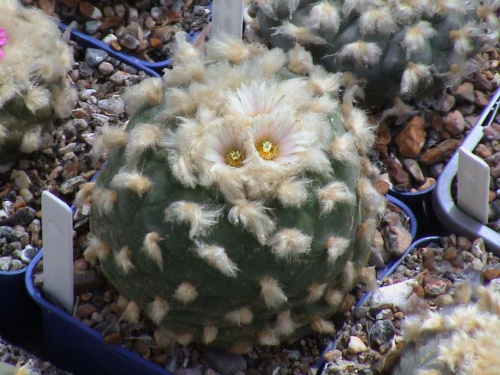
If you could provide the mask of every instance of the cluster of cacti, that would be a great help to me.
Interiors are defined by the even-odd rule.
[[[500,358],[497,353],[500,348],[500,293],[493,287],[479,287],[474,292],[466,282],[458,286],[455,298],[456,303],[445,307],[438,311],[427,311],[407,318],[403,330],[405,345],[400,362],[393,371],[393,375],[417,374],[422,375],[447,375],[460,374],[464,375],[483,374],[497,374],[500,368]]]
[[[500,23],[498,17],[500,2],[493,0],[273,0],[255,0],[259,8],[247,20],[260,35],[273,46],[290,49],[299,44],[311,52],[315,63],[323,65],[330,72],[350,72],[365,85],[367,99],[374,101],[380,99],[388,100],[397,96],[409,98],[429,93],[444,87],[457,85],[464,77],[477,69],[477,62],[472,58],[479,48],[492,42],[497,43],[500,36]]]
[[[1,54],[0,59],[0,164],[11,162],[21,153],[30,153],[40,148],[44,134],[51,136],[54,119],[68,117],[76,102],[76,91],[68,84],[66,76],[73,64],[73,55],[71,49],[62,39],[56,23],[39,9],[24,7],[15,0],[1,0],[0,5]]]
[[[108,152],[107,164],[95,182],[83,185],[77,197],[77,205],[89,196],[92,208],[90,222],[92,236],[84,255],[91,262],[98,260],[107,278],[129,302],[124,316],[133,322],[143,310],[158,327],[154,335],[158,346],[175,340],[183,344],[193,341],[243,352],[251,349],[255,343],[270,345],[314,331],[331,333],[335,328],[327,318],[337,311],[370,256],[370,247],[385,201],[372,186],[373,171],[366,155],[373,142],[373,131],[363,111],[353,106],[351,92],[345,94],[342,105],[337,98],[340,77],[326,72],[322,67],[303,64],[303,54],[274,49],[229,38],[212,39],[201,52],[185,41],[185,33],[178,33],[174,67],[161,78],[151,78],[132,88],[125,96],[134,113],[125,129],[106,127],[95,145]]]

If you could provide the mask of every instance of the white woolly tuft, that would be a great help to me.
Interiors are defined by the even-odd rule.
[[[175,34],[175,50],[174,59],[178,62],[183,63],[187,62],[191,60],[198,60],[200,57],[200,52],[193,45],[193,44],[188,41],[188,35],[184,31],[180,31]]]
[[[302,45],[305,44],[323,44],[327,42],[324,39],[312,33],[310,29],[306,27],[299,27],[290,22],[284,22],[282,25],[275,28],[276,30],[273,35],[282,35]]]
[[[155,330],[153,335],[155,342],[156,346],[159,348],[165,348],[171,345],[174,341],[174,333],[168,330],[163,326],[161,326],[156,329]]]
[[[172,87],[165,91],[165,104],[164,111],[161,115],[167,118],[174,117],[172,116],[188,115],[193,114],[196,110],[196,105],[194,101],[189,92],[184,89],[179,88],[175,87]]]
[[[299,75],[306,75],[312,70],[314,66],[312,56],[305,48],[298,44],[294,44],[296,45],[288,52],[288,57],[289,61],[287,66],[290,71]]]
[[[93,207],[97,208],[97,211],[100,216],[112,214],[111,213],[118,199],[117,192],[109,189],[105,189],[98,186],[96,186],[93,190],[91,194],[91,200]]]
[[[363,12],[362,13],[359,19],[359,27],[362,34],[366,34],[389,35],[393,34],[397,28],[397,24],[390,11],[386,6],[381,8],[369,9]]]
[[[342,302],[344,298],[344,294],[337,290],[331,289],[326,289],[325,294],[324,293],[323,298],[326,303],[331,306],[339,306]]]
[[[252,342],[234,342],[230,348],[227,350],[232,353],[239,355],[247,354],[252,352],[254,347]]]
[[[225,275],[231,277],[236,277],[236,274],[239,270],[237,266],[228,256],[224,248],[219,246],[214,245],[210,245],[199,243],[195,249],[198,255],[199,256],[212,266],[217,269]]]
[[[150,318],[156,325],[160,325],[164,318],[170,310],[170,306],[169,303],[160,297],[155,297],[154,301],[149,304],[147,308],[147,313]]]
[[[128,142],[128,133],[123,129],[117,126],[110,126],[109,124],[105,124],[102,129],[102,141],[104,145],[106,150],[110,151],[118,147],[125,147]]]
[[[174,294],[174,298],[183,303],[186,304],[193,301],[197,298],[198,294],[196,287],[192,284],[188,282],[182,282],[176,290]]]
[[[269,77],[270,78],[275,75],[277,71],[285,65],[287,61],[287,57],[283,50],[276,48],[277,49],[272,49],[265,53],[260,56],[259,62],[256,66],[261,74],[265,77]]]
[[[244,307],[224,314],[224,318],[231,323],[235,325],[240,326],[243,324],[250,324],[253,320],[253,315],[252,311],[248,308]]]
[[[191,333],[185,332],[187,333],[181,333],[177,334],[176,333],[174,337],[176,342],[180,344],[182,346],[186,346],[190,344],[193,340],[194,335]]]
[[[322,68],[318,66],[312,69],[310,73],[310,77],[309,82],[315,94],[319,95],[328,94],[333,95],[337,95],[340,87],[342,78],[340,74],[333,74],[328,72]]]
[[[24,101],[26,106],[32,113],[36,113],[37,111],[41,110],[50,106],[50,101],[52,96],[50,92],[47,88],[40,86],[35,86],[27,91],[25,98],[24,96]]]
[[[128,302],[122,316],[124,320],[132,324],[135,324],[139,322],[140,315],[141,309],[139,305],[135,302],[133,301],[129,301],[131,302]]]
[[[406,30],[404,39],[402,45],[405,49],[407,58],[409,58],[412,53],[416,53],[420,51],[425,48],[428,39],[436,34],[436,30],[432,26],[430,22],[426,21],[420,21],[415,25],[411,27]]]
[[[341,20],[340,14],[338,9],[330,2],[322,1],[312,7],[307,18],[304,20],[304,24],[313,30],[327,29],[329,34],[336,34],[338,30]]]
[[[163,135],[161,130],[158,126],[142,123],[135,126],[130,133],[129,141],[125,148],[125,154],[127,167],[132,170],[136,169],[139,162],[139,159],[143,153],[149,149],[156,149],[162,141]]]
[[[157,233],[153,231],[147,234],[144,239],[142,249],[151,260],[163,271],[163,259],[161,249],[158,242],[164,239]]]
[[[257,335],[259,342],[260,345],[275,346],[280,344],[280,342],[275,331],[269,328],[267,328],[258,332]]]
[[[424,11],[429,9],[429,2],[426,0],[390,0],[391,10],[395,16],[398,22],[403,23],[407,23],[417,19],[421,16]]]
[[[334,324],[330,321],[327,321],[323,319],[319,318],[318,317],[311,325],[311,329],[316,332],[322,334],[331,334],[335,333],[335,328]]]
[[[145,79],[137,84],[127,88],[122,95],[126,108],[127,114],[130,115],[135,112],[138,107],[145,103],[153,106],[159,104],[163,99],[163,79],[155,77]]]
[[[7,137],[8,131],[6,127],[4,125],[0,124],[0,145],[2,145]]]
[[[232,37],[228,35],[218,35],[217,37],[210,40],[206,45],[207,58],[215,60],[227,60],[232,63],[235,64],[248,59],[250,56],[250,52],[247,46],[241,39]]]
[[[188,187],[193,188],[196,186],[197,180],[192,171],[191,164],[187,162],[185,157],[181,155],[177,152],[169,152],[168,157],[168,162],[172,173],[179,181],[184,187]]]
[[[124,246],[118,252],[114,253],[114,258],[116,265],[120,268],[122,272],[126,275],[134,268],[134,264],[132,262],[132,253],[129,247],[128,246]]]
[[[351,290],[354,285],[355,280],[356,276],[356,269],[354,265],[351,261],[348,261],[345,266],[342,272],[342,276],[343,288],[346,292],[347,291]]]
[[[38,150],[40,148],[42,140],[41,135],[42,130],[40,126],[36,126],[35,128],[25,133],[24,134],[21,141],[21,145],[19,146],[19,150],[24,153],[31,153]]]
[[[325,94],[318,97],[314,97],[310,103],[309,109],[320,114],[329,114],[335,111],[338,107],[338,102],[328,95]]]
[[[214,341],[217,337],[218,333],[218,327],[210,325],[204,326],[202,339],[204,344],[209,344]]]
[[[431,69],[431,67],[426,65],[409,62],[407,64],[401,80],[401,93],[405,95],[409,94],[410,95],[414,93],[421,85],[427,86],[431,83],[433,79]]]
[[[343,8],[342,10],[344,15],[347,16],[352,12],[355,11],[361,14],[365,11],[373,7],[378,8],[383,5],[381,0],[344,0],[343,3]]]
[[[332,158],[347,164],[352,164],[354,165],[359,164],[357,149],[355,140],[355,136],[350,132],[347,132],[337,137],[336,137],[328,147],[327,150]]]
[[[200,82],[204,80],[205,76],[205,66],[203,61],[199,60],[190,60],[185,63],[181,65],[176,65],[171,69],[166,69],[163,78],[164,84],[168,87],[183,86],[193,82]]]
[[[279,231],[271,238],[268,244],[271,248],[273,253],[279,258],[288,260],[289,261],[303,254],[307,254],[311,250],[312,237],[304,234],[304,233],[297,229],[291,228],[287,228]]]
[[[266,213],[269,209],[264,206],[259,202],[253,202],[243,201],[231,208],[228,214],[228,219],[232,224],[236,226],[240,225],[244,228],[252,233],[256,237],[260,244],[265,244],[270,234],[274,231],[276,224]]]
[[[290,310],[285,310],[280,312],[277,316],[276,324],[275,325],[274,330],[278,335],[283,336],[288,336],[292,334],[295,330],[295,324],[292,319],[291,316]]]
[[[452,13],[459,14],[465,14],[471,10],[472,6],[475,6],[475,2],[471,2],[466,0],[437,0],[436,7],[435,11],[440,14],[445,15]]]
[[[304,169],[314,173],[319,174],[324,176],[330,174],[332,171],[332,167],[329,159],[326,153],[322,149],[314,147],[314,148],[310,147],[301,155],[301,163]]]
[[[353,108],[345,115],[346,121],[345,127],[355,136],[355,141],[358,151],[362,155],[366,155],[373,146],[375,139],[374,131],[375,127],[374,127],[369,124],[367,116],[365,112],[358,108]]]
[[[93,189],[97,186],[95,182],[88,182],[80,185],[79,186],[79,190],[75,197],[74,204],[75,207],[78,208],[82,207],[84,205],[86,200],[89,199]]]
[[[354,62],[358,67],[362,67],[366,68],[379,62],[379,59],[382,54],[382,50],[376,43],[372,42],[367,42],[360,40],[346,44],[342,47],[340,51],[336,54],[338,59],[343,60],[350,60]]]
[[[353,193],[349,191],[349,189],[345,183],[340,181],[335,181],[337,182],[332,182],[325,186],[317,190],[316,194],[320,205],[321,215],[325,215],[329,214],[333,210],[334,210],[338,203],[345,203],[353,206],[356,202],[356,198]]]
[[[206,206],[191,202],[181,200],[171,203],[165,211],[165,220],[168,222],[175,222],[179,223],[184,222],[189,223],[190,227],[189,236],[192,239],[198,236],[206,234],[213,225],[217,224],[219,218],[222,212],[222,208],[214,209],[211,210]]]
[[[449,36],[453,44],[453,49],[455,53],[461,56],[467,56],[471,54],[474,50],[474,46],[472,38],[475,31],[472,25],[468,24],[462,28],[458,30],[454,30],[450,31]]]
[[[110,186],[116,189],[127,189],[131,190],[141,197],[151,188],[151,181],[146,177],[136,172],[120,172],[114,176],[110,183]]]
[[[109,246],[104,242],[94,236],[92,236],[86,241],[87,245],[86,249],[83,254],[86,261],[90,263],[90,264],[95,267],[97,259],[104,259],[108,257],[110,253]]]
[[[332,236],[327,239],[325,246],[327,251],[328,261],[331,265],[335,263],[339,256],[343,255],[350,244],[350,240],[346,238],[340,237]]]
[[[377,212],[381,216],[385,210],[386,205],[385,203],[385,199],[375,188],[372,183],[369,179],[365,177],[361,177],[358,181],[357,185],[357,189],[358,195],[361,201],[361,205],[365,208],[372,212]]]
[[[308,192],[307,188],[311,181],[307,179],[295,180],[296,179],[291,179],[283,182],[278,186],[277,197],[281,204],[285,207],[295,207],[299,208],[307,201],[308,197]]]
[[[275,309],[288,300],[287,296],[281,288],[277,280],[269,276],[265,276],[260,279],[261,292],[261,296],[264,300],[265,303],[268,308]]]
[[[310,304],[320,301],[323,296],[325,292],[327,286],[328,285],[324,284],[312,283],[314,284],[309,285],[306,290],[307,290],[308,294],[306,301],[309,305]]]

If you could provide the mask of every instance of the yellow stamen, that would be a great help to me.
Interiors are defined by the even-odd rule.
[[[243,157],[242,153],[238,150],[231,150],[226,153],[225,160],[228,165],[232,167],[240,167],[242,164]]]
[[[260,156],[265,160],[271,160],[275,158],[278,154],[278,150],[276,145],[271,141],[267,140],[266,140],[259,142],[256,144],[256,148]]]

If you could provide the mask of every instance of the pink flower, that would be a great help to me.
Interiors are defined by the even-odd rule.
[[[2,49],[1,50],[1,46],[6,44],[8,40],[8,38],[5,32],[5,29],[4,29],[0,27],[0,58],[4,56],[4,53]]]

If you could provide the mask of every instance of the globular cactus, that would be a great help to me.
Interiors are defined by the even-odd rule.
[[[405,345],[401,359],[392,374],[397,375],[413,374],[418,375],[447,375],[460,374],[464,375],[483,374],[497,374],[500,367],[500,358],[497,353],[500,348],[500,293],[493,287],[478,287],[474,293],[467,284],[463,283],[458,287],[460,291],[455,298],[462,302],[447,306],[438,311],[426,311],[419,315],[408,317],[403,327],[403,333],[405,340]]]
[[[125,98],[136,109],[126,129],[104,128],[102,138],[95,143],[107,151],[107,164],[95,182],[81,187],[77,202],[90,197],[92,207],[90,221],[92,237],[84,254],[91,263],[98,259],[107,278],[129,302],[124,316],[134,321],[142,308],[158,327],[155,337],[159,346],[173,339],[183,344],[193,341],[242,352],[250,350],[254,343],[276,345],[282,340],[301,336],[311,331],[332,332],[334,325],[325,319],[337,311],[370,256],[370,247],[385,201],[372,186],[373,170],[365,156],[373,142],[373,130],[363,112],[352,105],[352,93],[347,93],[342,104],[336,98],[340,76],[326,73],[322,67],[308,66],[301,76],[291,72],[302,60],[279,49],[268,50],[264,46],[226,38],[210,40],[201,52],[186,42],[184,33],[178,33],[174,68],[165,72],[163,79],[153,77],[132,89]]]
[[[366,99],[370,102],[384,101],[400,96],[406,99],[426,95],[445,87],[457,85],[463,78],[477,69],[477,62],[472,58],[479,48],[497,42],[500,35],[500,24],[498,17],[499,2],[494,0],[479,1],[475,0],[277,0],[255,0],[259,8],[251,12],[254,18],[246,17],[250,24],[270,45],[290,49],[300,45],[311,52],[315,63],[323,65],[330,72],[351,72],[356,78],[365,83]]]
[[[2,55],[0,59],[0,165],[11,162],[22,153],[29,153],[40,149],[44,135],[51,137],[54,121],[58,118],[68,117],[76,103],[77,93],[67,82],[66,75],[73,65],[73,55],[71,49],[62,39],[56,23],[38,9],[24,7],[15,0],[1,0],[0,5],[0,30],[2,30]]]

